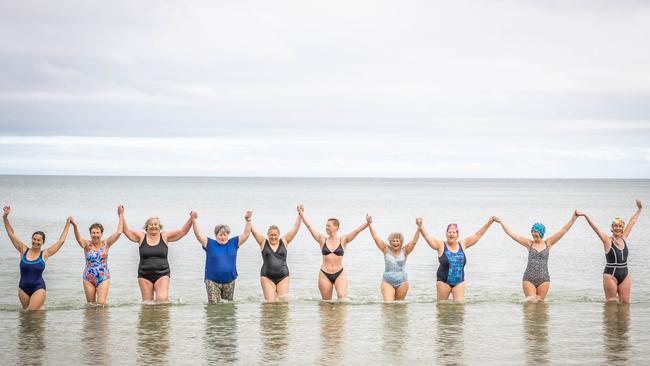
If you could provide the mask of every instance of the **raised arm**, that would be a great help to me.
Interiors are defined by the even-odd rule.
[[[106,241],[107,245],[110,247],[115,243],[116,243],[122,233],[124,224],[124,207],[120,204],[117,209],[118,215],[118,226],[115,232],[108,237]]]
[[[309,221],[306,217],[304,213],[304,206],[299,204],[298,208],[299,214],[303,223],[307,228],[310,233],[314,239],[319,245],[319,246],[322,245],[325,239],[323,235],[318,232]]]
[[[194,212],[191,214],[192,222],[192,227],[196,238],[204,248],[207,246],[208,240],[207,236],[204,235],[201,231],[197,221],[198,217],[198,213]]]
[[[4,225],[11,242],[15,248],[21,255],[28,249],[26,245],[21,241],[17,237],[9,221],[8,216],[11,210],[10,206],[6,205],[3,209],[3,219]]]
[[[189,231],[192,226],[192,212],[190,212],[188,219],[184,225],[179,229],[172,230],[168,231],[165,232],[167,238],[167,242],[169,243],[177,241],[184,237]]]
[[[603,244],[606,251],[609,250],[610,240],[609,236],[604,232],[596,226],[589,216],[585,213],[583,213],[578,211],[575,213],[579,216],[584,216],[588,223],[597,235]]]
[[[624,230],[623,234],[623,238],[626,239],[629,235],[633,227],[636,223],[641,212],[642,208],[642,204],[640,200],[636,199],[637,210],[636,211],[630,219]]]
[[[238,247],[239,247],[244,244],[250,235],[251,234],[252,222],[251,224],[252,218],[252,214],[253,214],[252,210],[247,210],[244,217],[246,222],[244,230],[240,235],[238,241]]]
[[[298,232],[300,228],[301,222],[301,218],[299,212],[294,223],[294,225],[290,231],[285,235],[283,239],[286,245],[288,246],[289,244],[294,238]]]
[[[503,222],[500,218],[496,217],[494,221],[500,224],[504,232],[514,240],[514,241],[528,249],[529,249],[532,244],[532,240],[521,235],[516,233],[510,229],[510,227]]]
[[[419,230],[421,232],[422,236],[430,247],[436,251],[440,251],[443,245],[442,241],[429,235],[429,234],[425,228],[422,224],[422,221],[420,221]]]
[[[547,242],[548,246],[551,247],[555,244],[565,235],[575,222],[578,217],[577,212],[577,210],[575,210],[572,217],[571,218],[568,223],[563,226],[557,233],[548,238],[546,242]]]
[[[486,233],[490,226],[494,221],[495,217],[493,216],[475,233],[467,237],[461,241],[464,246],[465,250],[469,248],[478,242],[482,236]]]
[[[413,250],[419,239],[421,230],[420,229],[422,225],[423,219],[418,217],[417,219],[416,217],[416,222],[417,228],[415,233],[411,241],[406,245],[404,249],[405,251],[405,255],[409,255]]]
[[[123,217],[123,232],[127,237],[129,240],[137,244],[141,244],[143,242],[145,234],[141,232],[129,229],[127,223],[125,219],[125,217]]]
[[[367,214],[366,217],[366,222],[372,237],[377,247],[382,253],[386,254],[387,249],[387,245],[376,232],[372,224],[372,218],[371,216]]]
[[[83,249],[87,248],[88,242],[88,241],[81,236],[80,232],[76,223],[72,217],[71,220],[71,225],[72,225],[75,238],[80,247]]]
[[[251,232],[254,238],[257,242],[261,249],[264,244],[266,239],[264,235],[256,230],[252,224],[251,225]]]
[[[52,256],[58,252],[64,243],[67,237],[71,223],[72,217],[68,217],[62,233],[57,241],[46,249],[43,254],[43,260],[47,260],[51,256]]]
[[[342,236],[341,239],[341,244],[344,245],[348,244],[353,240],[354,240],[359,233],[368,227],[368,222],[364,221],[364,223],[349,233]]]

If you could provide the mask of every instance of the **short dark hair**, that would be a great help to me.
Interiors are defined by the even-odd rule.
[[[99,223],[94,223],[89,227],[89,231],[90,231],[94,228],[99,229],[103,234],[104,230],[103,225]]]
[[[40,235],[42,237],[43,241],[44,243],[45,241],[46,236],[45,236],[44,232],[41,231],[37,231],[32,234],[32,240],[35,235]]]
[[[326,221],[330,221],[333,222],[334,225],[338,228],[340,227],[340,223],[338,219],[334,218],[330,218]]]

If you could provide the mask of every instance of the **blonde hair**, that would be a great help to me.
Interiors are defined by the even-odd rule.
[[[280,230],[278,226],[276,225],[272,225],[268,227],[267,233],[271,231],[271,230],[275,230],[278,231],[278,235],[280,232]]]
[[[404,243],[404,238],[402,234],[398,232],[393,232],[388,235],[388,240],[389,242],[394,239],[396,238],[399,239],[402,244]]]
[[[147,219],[144,225],[143,229],[146,231],[148,226],[152,219],[153,220],[157,220],[159,224],[160,230],[164,229],[163,228],[163,226],[160,222],[160,221],[159,217],[155,216],[156,217],[151,217]]]

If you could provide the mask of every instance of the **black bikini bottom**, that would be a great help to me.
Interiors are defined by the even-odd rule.
[[[327,277],[329,281],[333,284],[335,283],[337,279],[343,271],[343,267],[342,269],[335,273],[328,273],[321,269],[321,272]]]

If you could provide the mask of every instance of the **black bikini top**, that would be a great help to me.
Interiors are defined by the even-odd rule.
[[[338,256],[343,256],[344,254],[344,248],[343,248],[340,240],[339,239],[339,244],[337,248],[332,252],[327,246],[327,241],[323,244],[322,249],[322,255],[325,255],[334,254]]]

